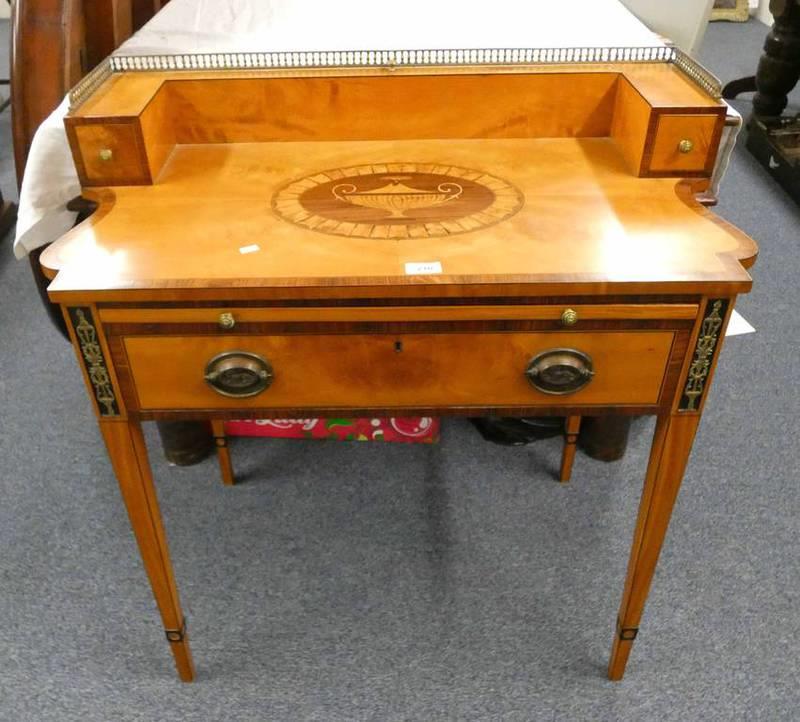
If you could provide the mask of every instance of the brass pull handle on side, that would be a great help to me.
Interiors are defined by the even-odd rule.
[[[587,354],[576,349],[562,348],[557,348],[545,351],[535,356],[529,363],[525,371],[525,375],[532,386],[543,393],[555,395],[561,395],[573,393],[583,388],[591,381],[595,374],[591,357]]]
[[[245,398],[255,396],[269,387],[274,379],[274,373],[270,364],[266,359],[254,353],[239,351],[228,351],[214,357],[206,364],[204,378],[207,384],[216,392],[224,396],[236,398]]]

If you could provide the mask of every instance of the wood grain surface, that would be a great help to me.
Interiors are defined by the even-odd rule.
[[[103,323],[158,324],[218,324],[221,314],[230,313],[236,323],[314,322],[384,322],[498,320],[560,320],[567,305],[530,305],[459,305],[378,307],[287,308],[255,308],[251,307],[229,308],[155,308],[151,309],[103,308],[98,313]],[[577,315],[576,328],[580,328],[584,322],[602,320],[687,320],[696,318],[698,304],[675,303],[671,304],[573,304],[569,306]]]
[[[298,406],[316,407],[355,406],[513,405],[626,404],[650,404],[657,403],[674,335],[668,331],[618,332],[515,334],[422,334],[192,337],[178,336],[134,336],[123,341],[141,409],[240,408]],[[270,362],[276,376],[272,385],[256,397],[238,399],[219,395],[203,380],[206,363],[219,353],[236,350],[256,353]],[[556,396],[534,390],[523,373],[535,354],[559,347],[575,348],[591,356],[596,375],[584,389],[568,395]]]
[[[581,416],[659,413],[609,668],[611,679],[622,678],[708,389],[691,411],[679,405],[691,364],[723,323],[702,321],[711,298],[730,314],[735,294],[750,290],[755,241],[703,208],[693,197],[707,187],[726,110],[669,64],[593,66],[302,70],[263,72],[132,73],[112,76],[67,119],[73,153],[97,212],[42,254],[53,300],[82,307],[97,326],[72,342],[97,337],[104,356],[92,353],[95,379],[84,369],[90,394],[106,358],[120,415],[101,424],[182,680],[194,674],[140,427],[148,419],[213,419],[224,480],[234,483],[223,419],[341,415],[558,415],[568,417],[561,480],[569,479]],[[525,373],[534,359],[540,375],[547,373],[539,353],[559,352],[562,364],[550,381],[589,382],[561,396],[542,392]],[[257,381],[268,386],[253,396],[235,398],[219,392]],[[224,367],[224,352],[238,352],[238,361]],[[677,151],[680,140],[693,141],[687,153]],[[710,383],[717,352],[702,383]]]
[[[134,422],[106,421],[101,423],[100,427],[128,513],[165,630],[185,630],[185,619],[182,611],[169,552],[147,454],[146,446],[140,423]],[[169,642],[178,674],[182,681],[189,682],[194,679],[195,670],[187,635],[181,634],[181,640]]]
[[[550,284],[571,292],[638,293],[646,283],[650,293],[703,292],[712,281],[731,286],[732,291],[747,291],[752,281],[737,259],[755,255],[755,244],[741,234],[733,234],[692,210],[693,201],[678,196],[673,179],[636,179],[627,170],[622,155],[612,139],[561,139],[519,140],[377,141],[366,142],[222,144],[176,147],[154,186],[122,187],[99,194],[99,213],[55,243],[42,256],[42,265],[59,275],[49,289],[53,299],[81,291],[136,291],[139,299],[181,295],[179,289],[227,289],[293,287],[414,286],[436,284]],[[276,216],[271,207],[272,195],[289,180],[338,166],[342,168],[411,160],[418,164],[483,169],[508,181],[524,194],[524,206],[511,217],[488,228],[444,237],[392,239],[344,238],[300,227]],[[406,263],[439,262],[442,273],[434,275],[407,273]],[[105,300],[124,297],[111,293]]]
[[[701,171],[706,168],[711,150],[715,156],[714,141],[719,142],[717,131],[718,126],[724,119],[711,115],[663,114],[658,117],[649,163],[649,170],[657,172],[674,171]],[[688,152],[681,152],[678,145],[685,140],[692,144],[692,149]]]

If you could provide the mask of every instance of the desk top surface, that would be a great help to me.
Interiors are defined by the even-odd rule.
[[[315,289],[366,286],[386,289],[466,284],[537,284],[544,292],[633,293],[703,292],[712,283],[734,292],[748,290],[752,281],[745,269],[758,250],[743,233],[715,218],[692,200],[690,185],[671,179],[640,179],[630,175],[617,148],[610,139],[545,139],[437,140],[247,143],[176,146],[153,186],[131,186],[95,191],[101,205],[95,215],[48,249],[42,257],[44,267],[59,274],[49,289],[55,298],[86,292],[107,300],[175,294],[177,289],[257,289],[266,296],[291,287],[311,296]]]

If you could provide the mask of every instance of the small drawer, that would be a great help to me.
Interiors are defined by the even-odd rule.
[[[725,119],[717,115],[700,115],[660,114],[658,119],[649,157],[648,169],[650,173],[661,174],[677,174],[681,172],[700,173],[711,173],[719,141],[719,129]]]
[[[419,306],[301,307],[235,307],[167,309],[119,308],[100,308],[100,317],[104,324],[213,324],[226,331],[238,328],[240,324],[262,323],[345,322],[446,322],[469,321],[542,321],[580,328],[583,323],[601,321],[649,321],[657,320],[694,321],[698,312],[698,304],[673,303],[669,304],[635,304],[491,305],[460,306],[438,305]]]
[[[273,335],[177,336],[129,336],[123,341],[139,407],[143,410],[282,408],[292,409],[337,408],[487,407],[632,404],[657,405],[675,334],[670,330],[595,332]],[[570,375],[585,376],[570,387]]]
[[[74,158],[83,186],[113,185],[130,185],[149,184],[150,176],[140,129],[136,122],[132,122],[71,124],[67,126],[74,139],[72,145]]]

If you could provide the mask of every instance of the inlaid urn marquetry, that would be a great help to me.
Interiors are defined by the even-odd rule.
[[[293,181],[278,189],[272,198],[272,206],[278,216],[296,225],[333,235],[370,238],[405,238],[440,237],[477,230],[508,219],[520,209],[524,202],[523,194],[509,182],[482,171],[446,165],[407,163],[387,163],[328,170]]]

